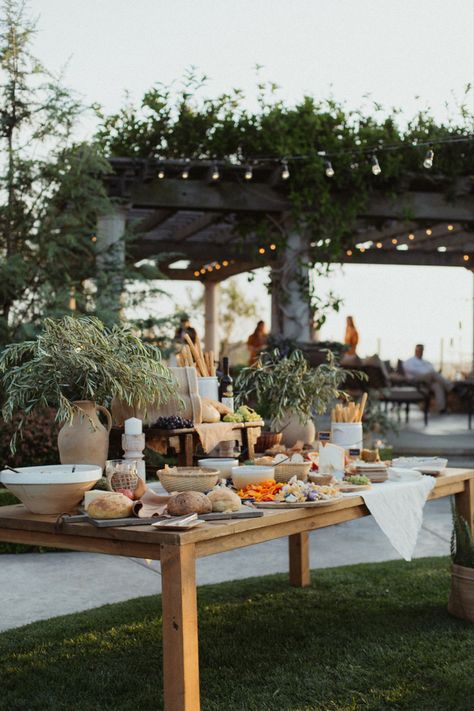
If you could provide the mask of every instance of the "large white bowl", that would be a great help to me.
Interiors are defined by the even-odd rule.
[[[238,490],[245,488],[248,484],[258,484],[268,480],[274,479],[274,467],[270,467],[254,465],[245,465],[232,468],[232,479],[234,487]]]
[[[219,471],[222,478],[230,478],[232,474],[232,469],[239,465],[238,459],[228,458],[204,458],[197,460],[200,467],[215,469]]]
[[[85,464],[67,465],[52,465],[18,468],[18,474],[8,470],[3,470],[0,474],[0,480],[24,505],[31,513],[44,514],[56,514],[73,511],[82,500],[85,491],[89,491],[102,475],[101,467]],[[75,466],[75,472],[71,471]]]

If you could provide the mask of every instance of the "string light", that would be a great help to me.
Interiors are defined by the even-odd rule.
[[[363,253],[366,251],[365,247],[360,247],[359,250],[362,254]]]
[[[165,172],[163,168],[160,168],[157,175],[158,179],[162,180],[163,179],[165,178]]]
[[[206,272],[206,270],[203,266],[200,270],[201,275],[202,274],[205,274]]]
[[[332,178],[334,176],[335,172],[332,165],[330,160],[326,160],[325,163],[325,173],[328,178]]]
[[[392,238],[392,244],[397,245],[398,243],[398,239],[396,238]]]
[[[437,251],[443,253],[447,251],[447,250],[446,246],[439,246],[438,248],[437,246]]]
[[[465,254],[463,256],[463,260],[465,261],[469,261],[470,257],[469,255]]]
[[[383,243],[381,242],[377,242],[376,245],[377,248],[380,249],[383,247]]]
[[[91,238],[91,241],[95,243],[97,240],[97,236],[93,235]]]
[[[189,173],[190,171],[189,166],[184,166],[181,173],[181,177],[183,180],[187,180],[189,177]]]
[[[197,271],[194,271],[194,275],[195,277],[199,277],[201,272],[199,270],[195,270]]]
[[[432,234],[432,230],[431,228],[427,228],[426,231],[425,230],[427,236],[431,236]]]
[[[284,159],[282,162],[282,167],[281,176],[282,180],[288,180],[290,176],[290,174],[288,166],[288,162]]]
[[[411,232],[408,236],[409,241],[410,240],[414,240],[415,239],[415,235],[412,233]]]
[[[376,155],[374,153],[371,158],[371,162],[372,168],[371,167],[372,172],[375,176],[379,175],[382,171]]]
[[[212,170],[211,177],[212,181],[216,181],[220,179],[220,174],[219,169],[217,163],[214,163]]]
[[[353,253],[352,250],[350,250],[350,249],[346,251],[346,255],[350,257],[350,255],[351,257]]]
[[[253,176],[253,170],[251,165],[249,164],[248,164],[245,169],[245,171],[244,176],[245,180],[251,180]]]
[[[209,272],[212,272],[213,270],[213,268],[210,264],[207,268],[208,273]]]
[[[229,264],[230,263],[226,260],[223,260],[222,265],[223,267],[227,267]]]
[[[452,231],[454,230],[454,226],[452,224],[448,224],[447,227],[448,231]]]
[[[270,244],[269,248],[271,249],[269,250],[275,251],[277,248],[276,244],[272,243],[273,244]]]
[[[265,254],[266,250],[264,249],[266,248],[260,247],[258,251],[261,254]]]
[[[431,144],[430,147],[427,151],[423,162],[423,167],[426,169],[431,169],[433,165],[434,153],[434,152]]]
[[[221,268],[221,265],[218,263],[215,264],[215,269],[218,270],[222,269]]]

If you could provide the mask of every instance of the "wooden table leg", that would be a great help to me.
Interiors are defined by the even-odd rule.
[[[178,456],[178,465],[184,467],[192,467],[193,465],[194,446],[193,435],[192,433],[188,433],[179,435],[180,449]]]
[[[461,492],[456,494],[455,497],[456,507],[458,512],[468,523],[470,527],[472,535],[474,536],[474,478],[469,479],[464,481],[464,490]]]
[[[289,575],[290,585],[297,587],[305,587],[311,585],[310,572],[309,543],[309,532],[305,532],[297,533],[289,536]]]
[[[163,635],[164,706],[164,711],[199,711],[200,704],[198,646],[197,602],[195,564],[195,549],[193,543],[184,546],[170,545],[162,545],[160,554],[162,579]]]

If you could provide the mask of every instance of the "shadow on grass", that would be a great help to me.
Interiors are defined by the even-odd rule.
[[[200,650],[203,710],[207,711],[315,711],[361,709],[457,710],[470,709],[474,690],[472,663],[474,651],[474,628],[448,616],[446,606],[449,584],[449,567],[446,559],[423,559],[412,563],[396,562],[314,571],[312,588],[290,589],[285,576],[277,575],[199,588]],[[39,709],[109,710],[162,709],[161,598],[147,597],[38,623],[0,635],[2,707],[27,711]]]

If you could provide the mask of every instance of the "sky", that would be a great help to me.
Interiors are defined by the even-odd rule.
[[[119,109],[127,91],[136,102],[155,82],[170,83],[179,79],[192,64],[209,77],[205,93],[212,96],[238,86],[244,90],[249,105],[253,105],[256,79],[255,64],[262,65],[261,76],[280,85],[280,95],[288,102],[298,101],[306,92],[322,99],[331,94],[350,108],[368,106],[375,99],[387,108],[400,107],[407,120],[419,109],[428,106],[439,121],[447,117],[446,102],[453,106],[468,84],[474,82],[474,4],[470,0],[197,0],[30,0],[30,9],[38,22],[33,51],[51,71],[64,69],[65,83],[80,94],[86,103],[99,102],[108,113]],[[342,339],[345,315],[353,313],[361,333],[360,353],[372,353],[379,348],[386,359],[410,355],[415,342],[424,341],[428,358],[437,361],[444,338],[444,359],[470,358],[473,339],[473,275],[464,268],[351,266],[336,270],[324,289],[333,289],[346,301],[340,314],[330,314],[321,336]],[[263,285],[267,277],[259,272],[250,286],[242,275],[238,282],[259,302],[262,318],[269,318],[269,300]],[[85,135],[94,128],[90,118],[81,127]],[[175,283],[168,291],[177,296],[180,290]]]

